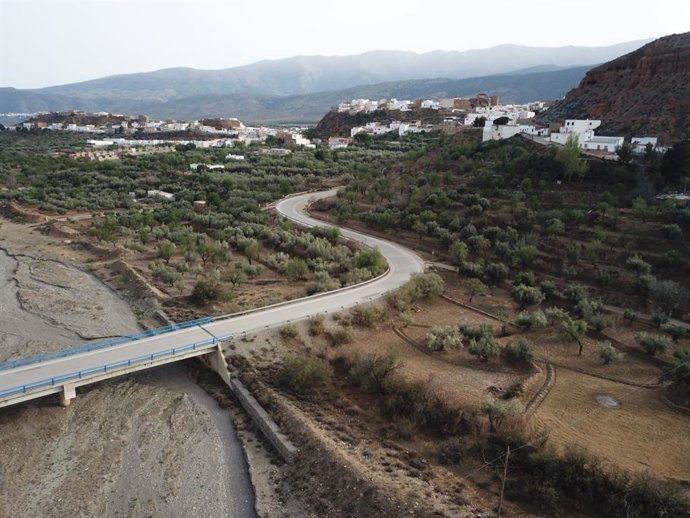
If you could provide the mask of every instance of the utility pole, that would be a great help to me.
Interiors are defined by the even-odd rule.
[[[505,485],[507,474],[508,461],[510,453],[510,445],[508,445],[506,454],[505,459],[504,470],[502,479],[502,483],[499,503],[497,517],[501,518],[502,514],[502,506],[504,497],[504,493]]]

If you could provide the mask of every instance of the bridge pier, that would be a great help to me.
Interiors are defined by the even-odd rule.
[[[59,394],[59,404],[63,407],[67,407],[71,404],[71,400],[76,397],[76,390],[74,384],[66,384],[62,386],[62,390]]]

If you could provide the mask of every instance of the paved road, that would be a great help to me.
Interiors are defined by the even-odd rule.
[[[379,249],[386,258],[390,267],[388,273],[375,281],[359,286],[268,307],[249,313],[216,321],[202,326],[176,331],[115,346],[7,370],[0,371],[0,391],[96,367],[163,351],[216,337],[255,331],[270,327],[281,326],[288,322],[303,319],[320,312],[332,312],[374,299],[404,284],[412,274],[424,270],[424,261],[413,252],[403,246],[347,229],[341,229],[342,236]],[[312,200],[332,196],[336,191],[325,191],[287,198],[276,204],[276,209],[286,217],[306,226],[324,225],[324,223],[311,218],[304,213],[305,206]]]

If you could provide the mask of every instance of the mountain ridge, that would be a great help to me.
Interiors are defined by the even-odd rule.
[[[658,136],[661,142],[667,144],[690,137],[690,32],[662,37],[636,50],[589,70],[576,88],[567,93],[564,99],[556,103],[537,119],[543,122],[549,122],[567,119],[602,119],[602,127],[596,132],[603,135],[644,136]]]
[[[209,116],[238,117],[247,123],[288,122],[317,122],[334,104],[355,98],[379,99],[392,97],[413,99],[425,97],[436,98],[462,96],[472,96],[480,92],[499,95],[505,102],[521,103],[537,99],[547,99],[560,98],[583,77],[589,66],[552,71],[521,74],[506,74],[456,80],[442,78],[388,82],[369,85],[359,85],[347,89],[289,96],[238,94],[210,94],[158,101],[136,101],[105,99],[82,100],[61,94],[30,93],[32,105],[40,108],[36,110],[30,110],[28,105],[22,103],[22,90],[0,89],[0,112],[64,111],[74,109],[89,111],[107,111],[113,113],[139,114],[144,113],[161,119],[193,119]]]

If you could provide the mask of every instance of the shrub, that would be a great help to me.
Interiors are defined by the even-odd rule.
[[[479,339],[485,336],[493,336],[493,330],[491,326],[487,324],[482,324],[477,327],[469,326],[471,325],[459,324],[458,329],[466,338],[471,339]]]
[[[528,286],[523,284],[519,284],[513,287],[511,294],[512,297],[519,306],[523,309],[527,307],[539,304],[545,299],[544,295],[539,288]]]
[[[516,319],[516,323],[525,330],[543,328],[547,326],[548,322],[544,312],[539,310],[532,312],[522,312],[517,315]]]
[[[599,332],[612,325],[612,319],[606,315],[598,314],[593,314],[585,319],[589,327]]]
[[[543,280],[539,285],[540,290],[544,293],[546,299],[550,299],[554,297],[557,293],[557,289],[556,285],[553,281],[549,280]]]
[[[524,364],[531,363],[534,359],[534,353],[531,344],[525,338],[521,338],[515,343],[509,343],[505,348],[503,352],[506,359],[509,363]]]
[[[294,324],[287,324],[280,329],[280,335],[283,339],[288,340],[296,338],[299,335],[297,326]]]
[[[403,365],[397,355],[393,350],[388,350],[385,355],[375,354],[369,354],[356,357],[349,368],[349,373],[354,382],[365,391],[377,393],[383,393],[387,388],[393,373]]]
[[[569,285],[563,290],[563,294],[566,299],[571,302],[575,304],[579,303],[582,300],[588,298],[589,294],[587,288],[580,284],[574,283]]]
[[[549,325],[553,326],[565,319],[569,318],[568,313],[560,308],[556,307],[555,305],[544,310],[544,314],[549,321]]]
[[[672,324],[665,324],[661,326],[661,331],[671,336],[674,343],[675,343],[681,338],[685,337],[688,333],[688,329]]]
[[[454,326],[440,326],[438,327],[434,327],[426,334],[426,346],[433,351],[445,351],[455,349],[462,347],[462,341],[460,331]]]
[[[458,437],[452,437],[440,444],[438,455],[441,464],[450,465],[455,465],[460,463],[464,457],[464,451],[465,449],[462,440]]]
[[[287,279],[294,282],[294,281],[303,280],[308,276],[309,270],[306,263],[303,259],[299,258],[291,258],[286,262],[284,272]]]
[[[651,319],[654,324],[659,328],[663,325],[667,323],[669,319],[669,317],[666,313],[659,311],[654,311],[652,314]]]
[[[444,281],[438,274],[432,273],[417,273],[412,276],[411,280],[407,283],[406,287],[409,291],[412,301],[418,300],[441,294],[444,289]]]
[[[664,377],[677,382],[690,384],[690,349],[685,348],[674,351],[674,361],[673,366],[664,373]]]
[[[333,346],[339,346],[348,343],[352,342],[352,330],[348,327],[338,327],[327,330],[326,332]]]
[[[373,326],[383,318],[385,314],[385,309],[378,304],[373,304],[364,306],[360,305],[353,308],[351,312],[352,316],[352,322],[356,325],[369,328]]]
[[[518,400],[514,399],[506,401],[501,401],[490,398],[484,400],[481,406],[481,411],[489,420],[491,432],[496,432],[498,427],[509,417],[520,415],[524,409],[522,405]]]
[[[624,319],[629,321],[630,325],[634,324],[633,323],[637,318],[637,314],[634,310],[630,309],[625,309],[624,312],[623,317]]]
[[[513,284],[515,286],[522,284],[526,286],[534,287],[536,284],[536,280],[535,275],[531,272],[519,272],[515,277]]]
[[[497,341],[491,336],[484,336],[478,339],[471,339],[468,351],[479,358],[483,361],[488,361],[489,359],[499,355],[501,351],[501,348]]]
[[[328,380],[333,375],[333,370],[330,364],[326,361],[322,359],[313,357],[292,357],[285,361],[279,373],[278,378],[279,383],[287,389],[297,392],[304,392]]]
[[[610,341],[603,341],[598,343],[598,354],[604,365],[607,365],[613,362],[620,361],[622,358],[622,354],[618,350],[613,347]]]
[[[309,318],[309,334],[312,336],[316,336],[320,335],[325,332],[325,327],[324,323],[325,317],[320,314],[313,316]]]
[[[227,300],[230,295],[216,279],[209,278],[207,279],[203,279],[197,282],[194,287],[190,298],[196,303],[200,305],[205,305],[218,300]]]
[[[635,272],[641,275],[647,275],[651,273],[651,265],[645,261],[637,254],[635,254],[627,259],[625,265],[627,269]]]
[[[635,335],[635,339],[642,348],[649,354],[653,356],[658,352],[665,352],[671,345],[667,339],[662,336],[643,332]]]

